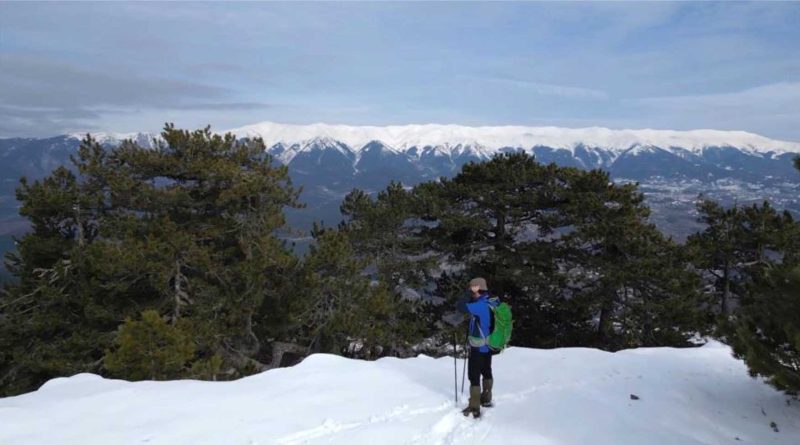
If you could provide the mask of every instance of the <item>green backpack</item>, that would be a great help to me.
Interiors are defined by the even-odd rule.
[[[495,307],[490,306],[493,320],[493,328],[490,334],[487,338],[487,344],[493,353],[500,353],[508,346],[511,336],[513,324],[511,306],[504,302]]]

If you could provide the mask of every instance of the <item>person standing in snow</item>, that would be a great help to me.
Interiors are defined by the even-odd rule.
[[[461,412],[467,417],[470,413],[475,417],[480,417],[480,406],[488,407],[492,405],[492,394],[493,380],[491,364],[492,354],[487,343],[487,338],[491,332],[492,326],[491,307],[496,307],[499,303],[497,299],[490,299],[486,279],[478,277],[473,279],[469,283],[470,297],[457,303],[457,309],[469,316],[470,320],[468,330],[468,341],[470,348],[468,363],[468,376],[470,383],[470,396],[468,406]],[[483,378],[481,391],[481,377]]]

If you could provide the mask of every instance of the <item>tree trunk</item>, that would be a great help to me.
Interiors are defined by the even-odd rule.
[[[272,343],[272,353],[271,362],[267,364],[263,363],[248,356],[232,347],[227,347],[223,349],[223,354],[230,363],[236,368],[242,368],[248,366],[252,366],[257,372],[261,372],[280,367],[281,362],[285,353],[291,352],[306,356],[309,351],[307,347],[294,343],[276,341]]]
[[[225,358],[234,368],[226,372],[228,374],[232,374],[236,369],[240,369],[251,365],[257,372],[261,372],[270,369],[269,366],[243,354],[242,352],[237,350],[224,342],[224,346],[220,352]]]
[[[597,332],[597,338],[600,343],[605,342],[609,338],[608,334],[612,316],[614,299],[613,295],[609,292],[605,293],[601,304]]]
[[[174,293],[174,310],[173,319],[177,320],[180,316],[181,307],[193,303],[187,291],[188,280],[182,272],[182,263],[181,258],[176,258],[174,265],[173,287]]]
[[[283,357],[285,353],[294,353],[306,356],[309,352],[308,348],[295,343],[281,342],[275,341],[272,345],[272,358],[270,364],[270,369],[280,367]]]
[[[505,230],[506,218],[505,214],[499,212],[496,219],[495,236],[496,234],[495,243],[495,250],[502,250],[506,248],[505,242],[506,232]]]
[[[729,270],[729,266],[727,262],[724,266],[723,277],[723,291],[721,301],[721,311],[722,315],[728,315],[730,311],[729,309],[730,287]]]

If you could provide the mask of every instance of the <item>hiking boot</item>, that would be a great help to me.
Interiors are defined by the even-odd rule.
[[[480,402],[481,406],[485,407],[489,407],[493,406],[492,399],[492,395],[493,379],[483,379],[483,390],[480,396]]]
[[[468,405],[462,412],[463,416],[468,416],[471,414],[476,418],[480,417],[480,403],[481,391],[480,386],[470,386],[470,396]]]

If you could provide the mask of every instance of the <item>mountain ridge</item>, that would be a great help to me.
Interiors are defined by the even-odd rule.
[[[750,132],[706,129],[683,130],[633,129],[613,129],[602,127],[571,128],[548,126],[469,126],[449,124],[420,124],[377,126],[336,125],[321,123],[301,125],[266,121],[230,129],[217,133],[232,133],[240,137],[261,137],[267,146],[305,144],[315,140],[331,140],[344,143],[356,153],[373,141],[379,141],[394,151],[405,152],[412,148],[439,147],[450,149],[460,145],[480,148],[493,154],[505,148],[521,148],[528,149],[538,146],[574,151],[580,147],[602,148],[614,152],[622,152],[637,146],[652,146],[666,149],[681,148],[697,154],[710,147],[733,147],[752,154],[772,154],[800,153],[800,142],[774,139]],[[101,142],[114,143],[123,139],[132,138],[138,141],[159,136],[154,133],[133,133],[89,132]],[[87,133],[68,133],[68,136],[80,139]]]
[[[696,229],[694,202],[700,192],[724,203],[756,203],[768,198],[775,206],[800,215],[800,200],[797,195],[800,178],[793,166],[793,160],[800,151],[800,143],[777,141],[739,147],[721,144],[756,142],[769,139],[743,132],[715,132],[722,135],[716,138],[696,139],[697,133],[680,133],[690,145],[665,147],[625,134],[614,141],[618,146],[596,146],[597,140],[578,141],[566,148],[559,147],[559,140],[529,139],[523,144],[511,144],[514,140],[496,138],[489,141],[493,146],[482,145],[469,133],[457,133],[466,127],[455,126],[336,127],[341,133],[321,131],[319,126],[290,126],[282,124],[270,124],[273,131],[262,134],[252,129],[234,132],[240,137],[259,136],[264,138],[267,152],[275,162],[288,165],[293,182],[304,187],[303,198],[310,210],[302,211],[287,210],[288,219],[293,226],[305,228],[320,220],[336,223],[341,217],[339,210],[341,199],[355,187],[373,194],[385,188],[392,179],[407,186],[456,175],[465,163],[486,161],[497,153],[526,152],[541,163],[586,169],[601,169],[608,171],[613,181],[637,181],[652,208],[654,221],[668,233],[683,237]],[[16,231],[18,217],[14,191],[20,176],[36,179],[44,177],[59,165],[69,165],[69,156],[77,151],[80,135],[41,139],[25,138],[0,139],[0,213],[0,223]],[[156,134],[140,133],[100,133],[97,140],[107,147],[118,144],[117,136],[132,137],[143,146],[151,147]],[[615,135],[614,130],[605,129],[603,134]],[[385,130],[386,139],[376,132]],[[443,128],[450,133],[433,131]]]
[[[326,137],[340,141],[352,147],[362,147],[375,140],[402,151],[415,147],[454,147],[458,145],[484,147],[494,152],[507,147],[529,148],[541,145],[553,148],[573,150],[579,146],[605,148],[614,151],[626,150],[638,144],[644,146],[657,146],[663,148],[681,147],[696,153],[707,147],[722,147],[729,146],[754,152],[782,154],[787,152],[800,153],[800,142],[782,141],[743,131],[695,130],[612,129],[601,127],[571,128],[557,127],[497,126],[481,126],[477,127],[433,124],[392,126],[355,126],[320,124],[300,125],[264,122],[225,131],[241,137],[262,137],[268,147],[279,142],[293,143],[319,137]]]

